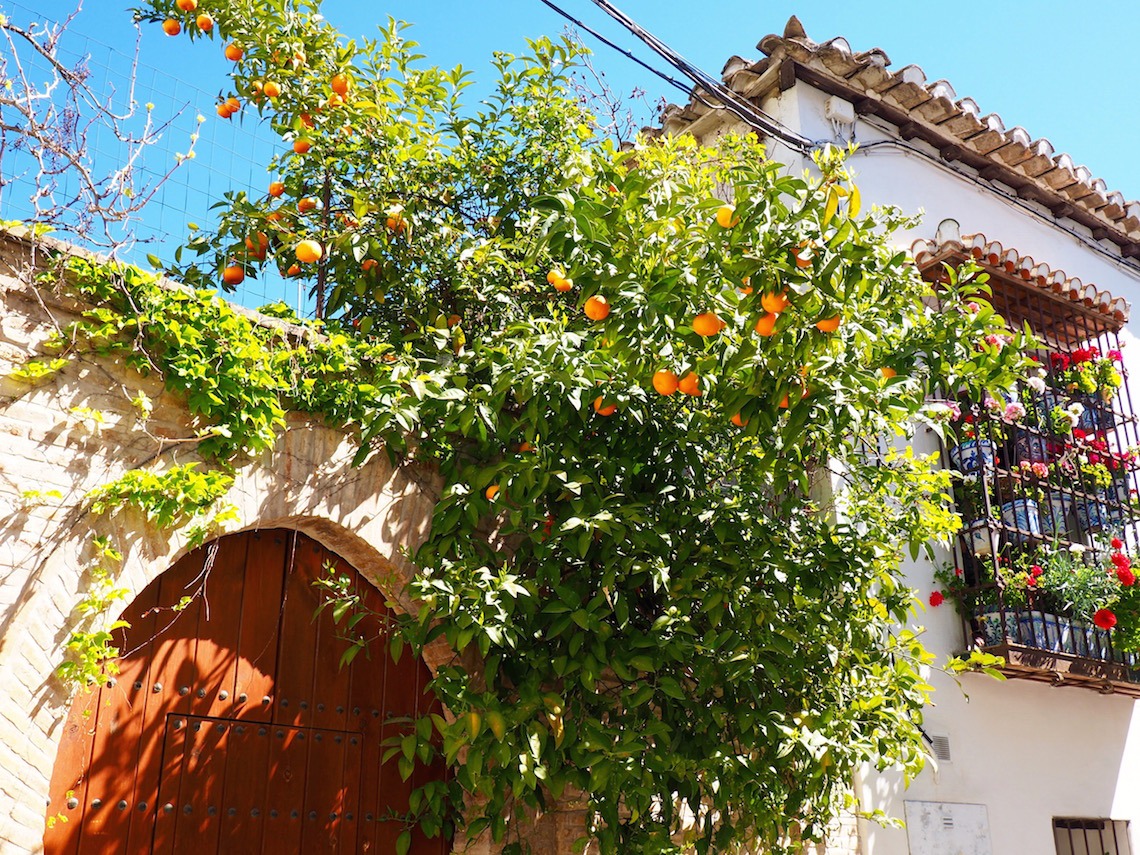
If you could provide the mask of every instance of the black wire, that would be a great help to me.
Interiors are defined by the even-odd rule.
[[[618,45],[602,35],[549,0],[540,0],[548,7],[575,26],[586,32],[607,46],[628,58],[636,64],[688,95],[694,95],[693,89],[636,57],[632,52]]]
[[[758,109],[731,89],[688,61],[605,0],[591,0],[595,4],[697,85],[708,91],[710,95],[721,101],[725,108],[743,121],[779,139],[794,150],[805,153],[815,148],[812,141],[788,128]]]

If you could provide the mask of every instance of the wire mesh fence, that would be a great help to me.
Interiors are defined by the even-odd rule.
[[[243,191],[254,196],[264,194],[269,180],[265,165],[278,139],[266,122],[247,110],[228,121],[215,116],[218,94],[148,60],[153,52],[183,48],[147,38],[147,51],[138,51],[136,32],[126,25],[128,37],[109,45],[86,30],[96,22],[88,8],[68,21],[21,2],[3,1],[0,12],[24,32],[58,35],[53,48],[55,63],[18,38],[1,45],[7,99],[0,98],[4,130],[0,145],[0,219],[53,222],[58,237],[149,269],[148,254],[167,261],[188,236],[192,224],[208,228],[215,218],[210,208],[228,191]],[[304,292],[269,269],[259,280],[248,276],[231,299],[250,308],[282,299],[303,317],[311,313]],[[28,113],[55,125],[54,145],[35,147],[26,136],[38,128]],[[120,201],[111,219],[97,211],[91,194],[100,192]],[[194,80],[223,82],[223,66],[212,69],[207,56]],[[85,97],[76,98],[67,94],[73,79],[81,79]],[[12,106],[21,95],[24,104]]]

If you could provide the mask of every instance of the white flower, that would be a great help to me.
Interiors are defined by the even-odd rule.
[[[1027,379],[1026,384],[1032,391],[1038,394],[1044,393],[1046,386],[1045,380],[1043,378],[1034,376]]]
[[[1074,554],[1079,555],[1085,553],[1086,547],[1081,544],[1074,543],[1069,545],[1069,551]]]

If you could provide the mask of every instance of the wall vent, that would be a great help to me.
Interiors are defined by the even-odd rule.
[[[930,740],[931,746],[935,759],[941,762],[951,762],[952,758],[951,753],[949,736],[943,735],[931,735]]]

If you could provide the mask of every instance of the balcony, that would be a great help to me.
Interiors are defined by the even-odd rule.
[[[1014,325],[1029,324],[1043,345],[1034,355],[1041,369],[1029,387],[1004,400],[971,400],[947,390],[947,402],[954,418],[946,438],[946,464],[954,473],[955,504],[965,523],[952,567],[942,569],[937,577],[942,593],[955,599],[963,619],[965,645],[1004,657],[1006,676],[1140,697],[1140,544],[1137,539],[1140,510],[1137,487],[1140,442],[1117,339],[1124,318],[1052,295],[998,269],[991,271],[992,305]]]

